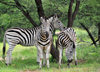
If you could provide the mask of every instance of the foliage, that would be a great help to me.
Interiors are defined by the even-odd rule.
[[[81,27],[80,24],[80,22],[84,23],[87,27],[91,29],[91,31],[95,38],[96,36],[97,38],[97,28],[95,28],[100,21],[100,1],[98,0],[81,0],[80,8],[76,18],[74,22],[74,27]],[[0,31],[1,34],[2,35],[0,35],[2,39],[3,37],[5,29],[6,31],[9,28],[13,27],[17,27],[28,28],[33,27],[32,25],[25,17],[16,7],[4,5],[5,4],[0,4],[0,29],[1,31],[1,29],[3,26],[3,29],[4,27],[3,32]],[[66,25],[64,26],[67,26],[68,18],[68,14],[67,16],[69,4],[69,0],[44,0],[42,1],[43,5],[43,8],[46,16],[49,16],[55,13],[56,13],[60,16],[60,20]],[[20,3],[24,6],[25,6],[25,10],[26,8],[29,12],[31,16],[38,25],[39,23],[39,19],[36,7],[35,0],[19,0]],[[12,2],[12,4],[15,4],[13,0],[3,0],[6,2]],[[75,1],[73,5],[73,11],[75,8]],[[1,42],[3,40],[1,39],[0,39]],[[92,29],[93,28],[95,29]]]

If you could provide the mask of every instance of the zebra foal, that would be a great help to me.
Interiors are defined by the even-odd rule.
[[[66,49],[66,53],[68,64],[67,64],[69,68],[70,66],[71,61],[72,63],[73,57],[73,53],[75,56],[75,65],[77,65],[76,49],[75,46],[76,41],[76,37],[74,29],[70,28],[64,28],[60,33],[58,36],[58,38],[56,42],[56,48],[58,48],[59,52],[59,69],[61,65],[62,55],[62,54],[64,47]]]
[[[50,28],[50,24],[49,20],[45,20],[45,19],[41,17],[41,21],[43,25],[41,26],[42,28],[38,31],[37,36],[35,42],[36,40],[36,46],[38,50],[39,54],[40,61],[39,66],[40,64],[40,68],[42,68],[42,58],[43,60],[43,65],[45,65],[45,59],[47,62],[47,66],[49,69],[49,56],[52,42],[52,34],[49,28]]]

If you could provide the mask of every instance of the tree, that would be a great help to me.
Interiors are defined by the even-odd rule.
[[[98,34],[99,46],[100,44],[100,23],[98,23]]]
[[[2,4],[10,6],[15,7],[22,12],[22,13],[34,27],[38,26],[38,25],[32,17],[32,16],[26,5],[21,2],[21,0],[15,0],[11,2],[7,0],[6,2],[5,0],[3,1],[0,0],[0,4],[1,2]],[[76,0],[76,4],[74,12],[72,14],[72,6],[74,2],[74,0],[70,0],[70,3],[68,13],[68,27],[72,27],[73,23],[74,20],[79,8],[80,2],[79,0]],[[35,0],[37,11],[39,19],[40,19],[41,15],[43,17],[48,17],[46,16],[45,15],[44,10],[42,5],[42,1],[40,0]],[[51,53],[54,59],[55,58],[58,62],[59,56],[59,54],[58,49],[57,51],[52,43]],[[63,13],[59,10],[58,6],[56,6],[56,5],[55,3],[54,6],[52,8],[55,8],[53,9],[55,10],[51,11],[51,13],[54,13],[53,11],[58,12],[62,13],[60,14],[58,15],[61,15]],[[58,0],[60,1],[58,3],[60,4],[57,4],[57,5],[61,4],[62,4],[61,7],[64,3],[64,6],[67,4],[63,2],[65,1]],[[50,9],[51,7],[51,6],[50,4]],[[34,5],[33,8],[35,8]]]
[[[76,0],[76,6],[74,12],[72,14],[72,7],[74,0],[70,0],[70,2],[68,12],[68,23],[67,27],[72,27],[74,20],[79,8],[80,2],[80,0]]]
[[[39,17],[40,20],[40,17],[44,17],[45,16],[44,11],[42,5],[42,1],[40,0],[35,0],[36,6],[37,6],[37,10]]]

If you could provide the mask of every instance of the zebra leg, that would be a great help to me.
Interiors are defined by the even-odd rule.
[[[77,65],[77,57],[76,48],[74,48],[74,53],[75,61],[75,65]]]
[[[45,62],[46,60],[46,54],[47,53],[43,52],[43,66],[47,65],[46,64]]]
[[[49,45],[46,50],[46,55],[47,65],[48,69],[50,67],[49,63],[49,59],[50,47],[52,46]]]
[[[61,65],[62,55],[62,50],[64,49],[60,48],[59,49],[59,69]]]
[[[39,64],[40,68],[39,66],[40,70],[42,67],[42,63],[43,55],[43,51],[41,47],[39,46],[37,46],[39,52],[39,56],[40,60]]]
[[[37,61],[38,65],[40,61],[39,54],[39,50],[37,48]]]
[[[17,45],[9,44],[9,48],[7,52],[6,61],[6,65],[12,64],[11,63],[11,59],[13,48]]]

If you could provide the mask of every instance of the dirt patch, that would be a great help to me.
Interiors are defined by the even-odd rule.
[[[87,61],[85,60],[81,60],[83,59],[79,60],[78,59],[78,63],[85,63]]]
[[[77,60],[77,63],[81,63],[81,64],[86,62],[86,60],[85,60],[79,59],[81,60]],[[75,64],[75,61],[73,61],[72,64]]]
[[[40,72],[40,70],[24,70],[26,71],[21,71],[24,72]]]
[[[100,67],[98,70],[97,68],[97,72],[100,72]]]

